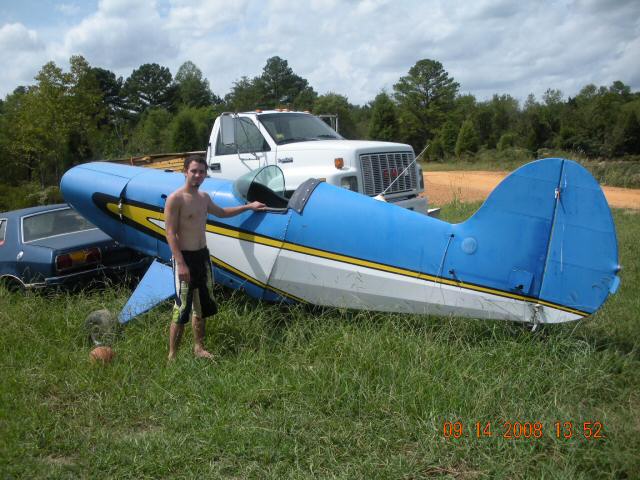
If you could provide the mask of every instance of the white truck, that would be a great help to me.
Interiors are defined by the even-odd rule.
[[[427,210],[427,198],[423,195],[424,185],[422,170],[416,161],[412,147],[406,144],[376,141],[346,140],[319,118],[309,113],[283,110],[257,111],[251,112],[221,114],[215,121],[206,151],[166,154],[156,154],[117,160],[113,162],[163,169],[181,170],[186,155],[205,155],[209,177],[234,180],[252,170],[268,165],[277,165],[283,171],[285,182],[285,196],[290,195],[301,183],[310,178],[316,178],[341,187],[380,199],[380,194],[384,193],[384,201],[425,214],[437,215],[439,209]]]
[[[215,120],[206,154],[206,161],[209,168],[209,176],[234,180],[250,171],[268,165],[277,165],[284,173],[287,194],[291,193],[308,178],[317,178],[332,184],[374,197],[382,193],[387,202],[422,213],[427,214],[427,198],[420,194],[425,191],[422,170],[415,159],[412,147],[405,144],[375,141],[346,140],[319,118],[309,113],[281,110],[259,111],[223,114]]]

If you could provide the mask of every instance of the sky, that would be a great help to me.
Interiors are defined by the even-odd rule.
[[[0,0],[0,99],[11,93],[16,86],[34,84],[33,78],[44,64],[50,60],[67,70],[70,55],[83,55],[91,65],[108,69],[125,79],[143,63],[156,63],[168,67],[174,76],[181,64],[189,59],[201,69],[215,94],[223,97],[242,76],[259,76],[268,58],[276,55],[287,60],[294,72],[306,79],[319,94],[333,92],[346,96],[352,104],[366,104],[382,91],[393,92],[393,86],[419,59],[437,59],[460,86],[460,94],[472,94],[479,100],[489,99],[495,94],[508,94],[522,101],[532,92],[539,100],[547,89],[560,89],[565,99],[578,93],[587,84],[608,86],[617,79],[640,92],[640,0],[511,0],[179,0]]]

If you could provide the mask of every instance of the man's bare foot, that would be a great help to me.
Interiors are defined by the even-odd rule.
[[[175,352],[170,352],[168,355],[168,361],[172,362],[173,361],[176,359],[176,355]]]
[[[213,359],[214,357],[212,354],[201,347],[195,347],[194,350],[194,355],[199,358]]]

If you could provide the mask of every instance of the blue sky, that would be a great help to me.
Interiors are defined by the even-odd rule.
[[[184,61],[191,60],[203,71],[215,93],[223,97],[240,77],[259,75],[268,57],[277,55],[287,60],[296,73],[307,79],[319,93],[336,92],[347,96],[352,103],[363,104],[373,99],[383,88],[391,93],[393,84],[421,58],[437,59],[460,85],[460,93],[472,93],[480,100],[507,93],[523,101],[530,92],[540,98],[547,88],[561,89],[565,97],[574,95],[587,84],[608,85],[618,79],[640,91],[640,0],[519,1],[493,0],[458,1],[452,0],[309,0],[305,1],[263,0],[102,0],[96,1],[0,0],[0,60],[4,66],[0,82],[1,98],[19,85],[31,84],[42,64],[52,60],[66,69],[70,55],[81,54],[93,65],[109,69],[125,78],[143,63],[155,62],[170,68],[173,74]]]

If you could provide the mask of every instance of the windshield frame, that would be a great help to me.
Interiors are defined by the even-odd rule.
[[[259,123],[278,146],[299,142],[325,140],[345,140],[342,136],[334,130],[321,119],[313,115],[300,112],[276,112],[274,113],[263,113],[257,116]],[[288,118],[292,120],[296,118],[300,118],[309,119],[318,125],[318,131],[316,135],[301,137],[292,136],[279,138],[279,133],[274,130],[272,126],[269,125],[264,121],[276,117],[284,119]]]

